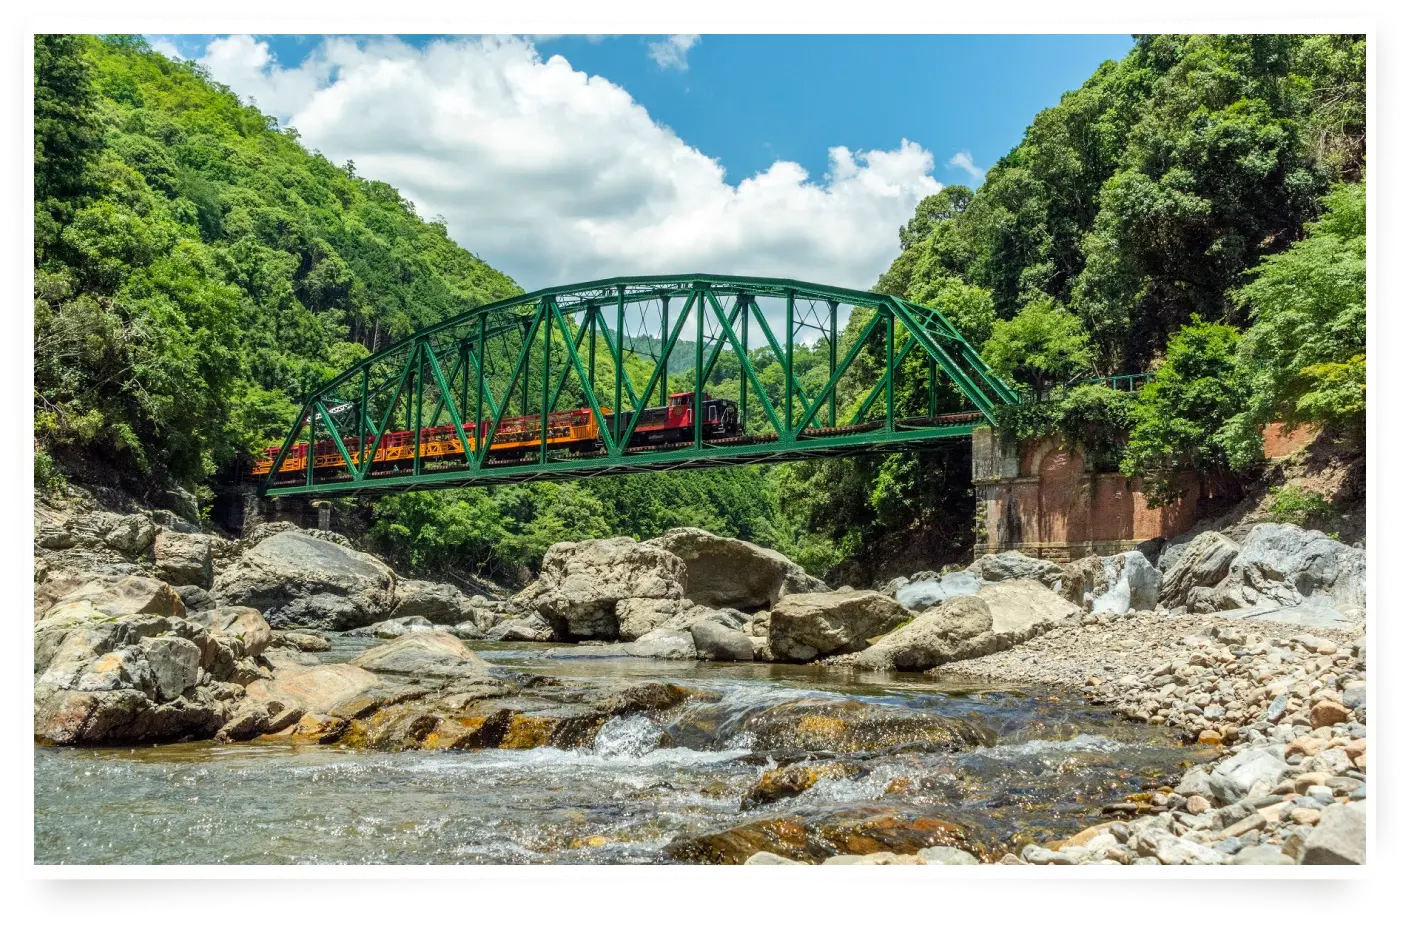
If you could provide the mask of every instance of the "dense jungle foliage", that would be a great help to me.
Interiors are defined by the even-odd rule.
[[[953,185],[924,200],[899,234],[900,252],[875,289],[941,309],[998,371],[1041,402],[1008,410],[1001,423],[1008,438],[1055,431],[1081,443],[1096,466],[1150,479],[1187,465],[1243,471],[1258,462],[1260,428],[1271,421],[1317,424],[1351,446],[1364,444],[1366,326],[1365,43],[1362,36],[1138,36],[1134,49],[1036,116],[1020,144],[991,168],[978,190]],[[447,237],[443,221],[425,221],[395,189],[302,148],[297,137],[187,63],[172,62],[131,37],[35,37],[35,481],[61,480],[57,461],[94,456],[153,485],[172,481],[202,493],[243,454],[282,436],[310,386],[415,328],[521,290]],[[521,580],[551,542],[620,533],[649,537],[675,525],[695,525],[776,547],[838,581],[862,582],[963,557],[973,541],[968,448],[958,443],[932,452],[389,497],[373,505],[370,538],[404,568]],[[917,350],[905,362],[896,392],[901,414],[927,407],[927,369]],[[884,355],[868,341],[855,376],[841,381],[837,414],[851,415],[866,399],[861,383]],[[798,349],[793,372],[810,393],[826,380],[827,349]],[[765,391],[780,402],[784,367],[765,347],[752,353]],[[706,389],[736,399],[737,357],[725,351]],[[1148,371],[1155,375],[1137,394],[1106,388],[1098,377]],[[691,350],[676,348],[670,388],[692,389]],[[870,314],[854,311],[839,341],[843,352],[859,338]],[[962,407],[962,397],[945,385],[942,409]]]

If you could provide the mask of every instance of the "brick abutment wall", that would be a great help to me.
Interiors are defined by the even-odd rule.
[[[1182,496],[1172,505],[1150,508],[1145,501],[1142,479],[1091,470],[1080,447],[1068,447],[1056,438],[1033,439],[1005,446],[991,429],[981,428],[973,433],[973,476],[977,506],[975,555],[1012,549],[1056,562],[1068,562],[1090,554],[1105,555],[1125,551],[1160,538],[1171,538],[1188,530],[1224,498],[1231,487],[1213,474],[1190,471],[1176,477]],[[1267,458],[1283,457],[1304,448],[1315,435],[1305,428],[1287,432],[1274,424],[1263,433]]]

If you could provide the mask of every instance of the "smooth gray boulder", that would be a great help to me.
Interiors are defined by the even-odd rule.
[[[1367,859],[1367,816],[1366,801],[1357,801],[1346,804],[1332,803],[1321,810],[1321,818],[1305,842],[1304,851],[1300,860],[1300,864],[1359,865],[1365,864]]]
[[[692,660],[698,658],[692,633],[682,630],[660,628],[651,631],[634,641],[623,645],[623,651],[628,655],[637,657],[667,659]]]
[[[987,581],[994,582],[1016,579],[1031,579],[1053,589],[1063,580],[1064,572],[1059,564],[1031,557],[1017,551],[1004,551],[996,554],[986,554],[978,558],[969,566],[967,571]]]
[[[485,639],[504,642],[555,642],[557,637],[551,624],[539,614],[534,612],[525,616],[513,618],[497,623],[484,634]]]
[[[490,673],[489,664],[468,648],[456,637],[442,630],[408,634],[366,651],[351,661],[351,665],[379,674],[390,674],[423,678],[487,678]]]
[[[897,587],[892,593],[896,600],[908,610],[919,612],[949,599],[961,596],[977,594],[982,582],[975,574],[966,571],[949,573],[939,577],[907,582]]]
[[[752,643],[748,636],[740,630],[731,628],[711,620],[697,620],[689,627],[698,659],[710,661],[752,661],[754,656]]]
[[[470,598],[453,585],[413,579],[399,579],[396,585],[394,606],[391,613],[391,618],[422,617],[434,624],[458,624],[475,618],[475,611],[470,602]]]
[[[727,607],[748,610],[770,607],[787,594],[821,592],[829,590],[823,582],[807,574],[804,569],[780,553],[742,540],[720,537],[698,528],[676,528],[646,543],[669,551],[682,560],[685,567],[683,596],[697,604],[717,608]]]
[[[612,641],[620,637],[620,621],[617,615],[618,604],[624,600],[641,598],[677,600],[683,598],[684,562],[668,550],[622,537],[555,544],[545,554],[539,578],[511,599],[517,604],[537,612],[550,623],[558,639],[571,642],[590,639]]]
[[[410,633],[431,632],[436,630],[437,626],[423,616],[410,616],[389,619],[348,631],[345,636],[360,637],[370,637],[382,639],[395,639]]]
[[[785,597],[772,609],[768,623],[769,647],[774,659],[782,661],[807,662],[822,656],[861,651],[874,638],[889,632],[912,618],[913,614],[893,599],[876,591],[833,592],[793,594]]]
[[[303,626],[318,629],[344,630],[376,622],[389,615],[394,603],[395,577],[391,569],[374,556],[294,530],[284,530],[263,539],[246,551],[232,567],[219,573],[212,588],[212,595],[224,604],[246,605],[260,610],[273,627]]]
[[[1161,576],[1158,570],[1152,566],[1141,552],[1136,550],[1101,558],[1106,577],[1106,592],[1090,601],[1090,610],[1094,613],[1111,613],[1124,614],[1133,611],[1152,610],[1157,606]]]
[[[1320,532],[1286,524],[1264,523],[1256,525],[1245,538],[1225,577],[1214,588],[1193,587],[1186,596],[1189,609],[1199,614],[1255,607],[1295,607],[1332,608],[1345,614],[1365,608],[1365,552],[1333,540]]]

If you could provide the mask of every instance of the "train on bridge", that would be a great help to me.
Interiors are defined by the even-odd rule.
[[[370,470],[396,469],[410,461],[464,460],[466,449],[454,424],[422,428],[418,444],[415,430],[387,431],[373,447],[368,436],[365,449],[374,453]],[[627,446],[633,448],[670,445],[694,440],[696,426],[693,391],[671,394],[666,405],[644,408]],[[589,454],[605,450],[597,420],[589,407],[548,414],[546,444],[550,450]],[[502,419],[487,452],[493,460],[533,459],[543,447],[543,420],[541,414]],[[702,398],[702,437],[711,441],[739,435],[738,405],[734,400],[713,398],[706,393]],[[312,444],[312,467],[316,472],[345,469],[348,463],[334,441],[328,439]],[[302,441],[291,446],[279,467],[279,473],[306,472],[309,468],[309,443]],[[464,427],[471,451],[476,451],[493,426],[487,418]],[[634,412],[616,413],[603,409],[602,419],[609,433],[624,434]],[[253,463],[252,476],[269,475],[282,447],[268,447]],[[363,450],[354,439],[344,444],[354,465],[363,465]]]

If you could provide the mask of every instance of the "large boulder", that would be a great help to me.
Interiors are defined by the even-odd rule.
[[[395,577],[393,571],[374,556],[294,530],[286,530],[267,537],[245,552],[231,568],[218,574],[211,593],[221,602],[258,608],[274,627],[301,626],[321,629],[342,630],[372,623],[388,615],[394,604]]]
[[[1186,605],[1193,588],[1217,586],[1225,577],[1241,549],[1237,544],[1216,531],[1207,531],[1198,535],[1172,559],[1167,553],[1163,559],[1171,564],[1160,580],[1159,601],[1170,608]]]
[[[269,629],[256,612],[211,616],[208,622],[146,613],[113,617],[91,607],[85,613],[70,607],[39,620],[35,628],[34,734],[38,742],[62,745],[119,745],[211,737],[227,722],[242,691],[240,685],[260,672],[249,653],[268,641]]]
[[[774,659],[780,661],[807,662],[822,656],[855,652],[865,648],[871,639],[890,632],[914,615],[893,599],[877,591],[838,591],[787,595],[772,609],[768,624],[769,647]]]
[[[1090,601],[1090,610],[1096,613],[1114,613],[1123,614],[1131,611],[1152,610],[1157,606],[1161,575],[1140,551],[1135,550],[1102,558],[1102,566],[1105,572],[1106,591]]]
[[[898,602],[908,609],[918,612],[955,597],[976,594],[981,585],[981,579],[970,571],[953,572],[937,577],[904,582],[895,587],[892,593]]]
[[[1302,605],[1336,609],[1346,613],[1365,608],[1365,552],[1335,541],[1322,533],[1288,524],[1263,523],[1254,527],[1245,538],[1240,550],[1230,564],[1224,579],[1211,589],[1193,588],[1186,597],[1190,610],[1203,613],[1257,606],[1292,607]]]
[[[968,571],[987,581],[996,582],[1017,579],[1030,579],[1035,580],[1053,589],[1063,580],[1064,572],[1059,564],[1031,557],[1017,551],[1004,551],[996,554],[986,554],[978,558],[968,567]]]
[[[164,582],[148,577],[133,575],[114,581],[102,578],[93,579],[58,599],[46,614],[52,616],[65,609],[92,609],[111,617],[138,614],[182,617],[186,612],[185,605],[175,590]]]
[[[156,535],[153,551],[157,576],[175,586],[197,586],[203,589],[209,589],[213,576],[211,537],[198,533],[183,533],[162,528]]]
[[[698,658],[707,661],[752,661],[754,656],[752,643],[749,637],[739,629],[732,628],[716,621],[700,619],[690,625],[690,631]]]
[[[263,703],[275,702],[283,706],[291,706],[312,714],[326,714],[339,704],[361,696],[380,685],[378,677],[366,669],[347,663],[311,666],[292,666],[276,670],[271,679],[255,681],[246,686],[246,698]]]
[[[489,676],[489,664],[471,650],[457,637],[442,631],[431,631],[406,635],[368,650],[352,660],[351,664],[375,673],[426,678],[480,678]]]
[[[692,635],[686,631],[673,629],[659,628],[645,634],[633,642],[625,644],[623,648],[624,653],[631,656],[651,658],[689,660],[697,659],[697,652]]]
[[[850,658],[849,663],[864,668],[878,670],[894,669],[918,671],[953,661],[982,655],[995,638],[992,632],[992,615],[985,601],[977,596],[964,596],[950,599],[926,610],[913,620],[886,635],[864,651]]]
[[[697,604],[713,607],[730,607],[749,611],[773,606],[786,594],[821,592],[829,590],[823,582],[807,574],[804,569],[778,552],[742,540],[720,537],[698,528],[676,528],[646,543],[669,551],[680,558],[685,564],[684,596]]]
[[[452,585],[412,579],[402,579],[397,582],[394,607],[391,614],[392,618],[413,617],[422,617],[435,624],[458,624],[475,618],[476,614],[468,596]]]
[[[558,638],[569,642],[589,639],[612,640],[619,639],[618,603],[632,599],[658,599],[677,600],[683,597],[685,566],[681,558],[662,548],[623,537],[604,539],[554,544],[546,553],[538,579],[513,598],[515,602],[538,613],[551,624]]]
[[[410,633],[428,632],[436,630],[436,625],[431,623],[427,618],[419,616],[392,618],[346,632],[348,637],[366,637],[382,639],[394,639]]]
[[[1073,622],[1081,614],[1080,609],[1039,582],[1031,579],[983,585],[977,596],[987,604],[992,620],[992,632],[996,639],[998,649],[1005,649],[1052,629]]]
[[[257,610],[246,607],[224,607],[191,614],[188,618],[191,622],[206,629],[212,637],[226,645],[237,658],[258,657],[271,645],[273,638],[272,629]]]
[[[1284,760],[1284,747],[1280,745],[1269,745],[1246,749],[1225,759],[1214,767],[1209,777],[1209,788],[1215,799],[1222,804],[1232,804],[1246,797],[1260,797],[1269,794],[1289,767]]]

